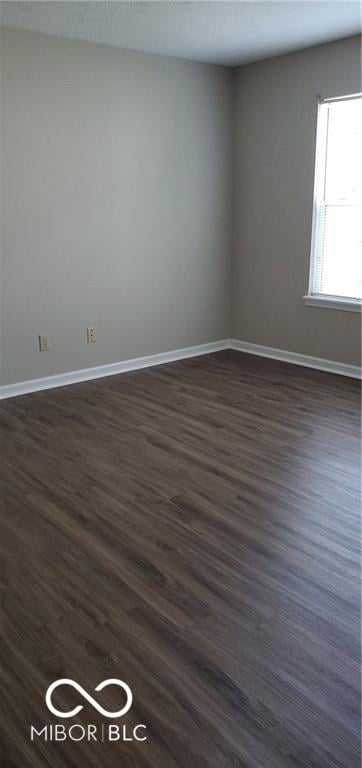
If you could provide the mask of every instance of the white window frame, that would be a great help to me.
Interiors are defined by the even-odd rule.
[[[311,306],[355,312],[362,312],[362,301],[356,298],[340,297],[335,295],[319,294],[313,293],[313,289],[315,282],[316,256],[318,231],[321,205],[324,198],[324,191],[326,176],[326,163],[328,124],[328,111],[324,112],[324,119],[322,119],[322,107],[326,104],[336,101],[342,101],[361,97],[361,93],[354,94],[326,99],[318,98],[318,105],[314,181],[313,209],[312,230],[309,274],[308,293],[302,297],[306,306]]]

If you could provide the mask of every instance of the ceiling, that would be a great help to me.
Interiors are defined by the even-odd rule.
[[[117,47],[213,63],[235,66],[352,35],[360,31],[360,5],[358,1],[344,2],[325,0],[266,2],[259,0],[230,2],[226,0],[207,1],[156,0],[125,2],[100,2],[96,0],[89,2],[15,2],[0,2],[0,25],[39,32],[55,36],[85,40]]]

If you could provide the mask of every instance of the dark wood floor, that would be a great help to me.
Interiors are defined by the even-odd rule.
[[[231,352],[222,353],[13,399],[0,403],[1,468],[0,670],[1,768],[312,768],[357,768],[359,761],[359,671],[358,528],[359,386],[354,380]],[[133,689],[134,705],[122,721],[130,727],[139,722],[148,725],[147,743],[30,742],[29,728],[57,720],[46,709],[44,697],[48,684],[61,677],[76,679],[90,694],[103,678],[122,678]],[[96,711],[69,688],[58,692],[58,706],[85,704],[75,722],[98,723]],[[99,703],[119,702],[119,691],[113,688],[95,695]]]

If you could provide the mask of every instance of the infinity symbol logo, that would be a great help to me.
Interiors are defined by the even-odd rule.
[[[126,692],[127,698],[127,702],[123,708],[115,712],[111,712],[105,709],[81,686],[75,681],[71,679],[59,679],[54,682],[48,687],[45,698],[48,709],[56,716],[64,718],[69,718],[75,716],[83,709],[83,705],[78,705],[72,710],[65,712],[59,710],[52,704],[52,695],[55,689],[61,686],[67,685],[75,688],[102,716],[110,718],[117,718],[122,716],[128,712],[132,705],[133,698],[131,689],[125,682],[119,679],[107,679],[103,681],[96,686],[95,691],[100,691],[112,684],[122,688]]]

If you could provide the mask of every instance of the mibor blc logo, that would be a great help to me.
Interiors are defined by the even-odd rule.
[[[38,730],[31,724],[30,733],[31,742],[38,738],[48,741],[100,741],[139,742],[147,740],[145,724],[138,724],[128,731],[125,724],[121,725],[113,723],[109,724],[105,723],[100,726],[91,723],[87,724],[74,723],[66,727],[63,723],[48,723]],[[56,689],[65,686],[70,686],[78,692],[85,702],[92,706],[103,718],[112,719],[120,718],[127,714],[132,705],[133,697],[130,687],[123,681],[117,678],[110,678],[102,681],[94,688],[95,692],[99,692],[109,686],[116,686],[122,690],[122,706],[113,712],[102,707],[95,697],[89,693],[78,683],[74,680],[69,678],[63,678],[55,681],[48,687],[45,697],[45,701],[49,711],[58,718],[67,719],[75,717],[85,707],[82,703],[69,710],[60,709],[53,703],[53,694]],[[126,698],[124,703],[124,693]]]
[[[103,717],[110,718],[120,718],[128,712],[132,705],[133,698],[131,690],[127,684],[121,680],[114,678],[104,680],[96,686],[95,691],[101,691],[105,688],[111,685],[117,686],[121,688],[125,691],[127,697],[126,704],[120,710],[113,712],[107,710],[100,706],[96,700],[81,686],[74,680],[65,678],[57,680],[50,685],[47,690],[45,700],[48,708],[50,712],[58,717],[67,718],[74,717],[83,709],[83,705],[78,705],[72,710],[64,712],[56,708],[53,704],[52,699],[52,695],[56,688],[63,686],[71,686],[80,693],[82,697],[92,705]]]

